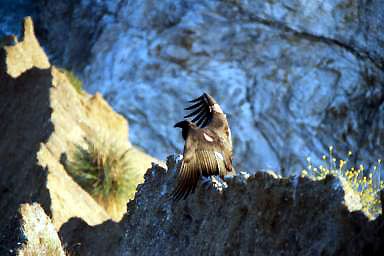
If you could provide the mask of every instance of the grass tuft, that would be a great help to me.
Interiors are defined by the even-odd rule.
[[[346,182],[351,189],[359,196],[362,206],[362,210],[365,214],[367,216],[372,219],[377,217],[378,215],[382,214],[382,210],[380,196],[380,191],[384,189],[384,181],[381,180],[382,160],[380,159],[374,164],[372,168],[366,168],[362,163],[357,167],[349,166],[349,160],[353,153],[350,150],[345,160],[335,158],[333,152],[333,146],[329,146],[328,156],[323,154],[322,158],[323,164],[315,167],[312,163],[310,158],[307,156],[307,162],[308,164],[306,169],[302,170],[301,175],[304,176],[308,176],[316,180],[324,179],[328,174],[339,178]]]
[[[83,83],[74,73],[74,72],[68,70],[63,68],[59,68],[60,71],[64,73],[69,81],[78,93],[82,93],[83,91]]]
[[[66,163],[66,168],[69,173],[81,187],[93,196],[107,211],[113,219],[118,220],[121,216],[121,212],[125,212],[126,202],[135,195],[136,187],[135,171],[131,164],[132,160],[127,157],[130,150],[118,145],[117,143],[110,143],[106,141],[91,141],[86,139],[85,147],[77,145],[71,160]]]

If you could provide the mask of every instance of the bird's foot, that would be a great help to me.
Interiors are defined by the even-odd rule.
[[[202,183],[205,188],[209,190],[210,189],[217,190],[215,191],[221,192],[228,187],[227,183],[218,176],[214,176],[206,177],[202,176]]]
[[[168,155],[166,162],[168,172],[169,170],[172,173],[176,174],[177,172],[180,168],[181,163],[183,158],[183,155],[178,154],[174,154],[169,156]]]

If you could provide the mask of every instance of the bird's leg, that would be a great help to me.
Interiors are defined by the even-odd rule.
[[[166,163],[168,171],[172,171],[171,172],[176,174],[177,172],[180,168],[182,161],[183,157],[184,156],[179,154],[175,154],[167,157]]]
[[[209,189],[211,185],[212,181],[211,183],[211,179],[210,177],[202,176],[201,177],[201,181],[204,188]]]

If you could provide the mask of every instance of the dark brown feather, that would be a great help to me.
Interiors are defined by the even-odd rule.
[[[210,95],[209,97],[205,92],[203,95],[189,102],[198,102],[184,109],[188,110],[192,110],[198,107],[199,111],[195,111],[190,113],[183,118],[185,118],[194,117],[191,122],[196,122],[196,125],[202,128],[209,123],[209,122],[212,118],[212,114],[213,114],[210,108],[215,102],[214,100],[209,100]]]
[[[204,102],[202,101],[198,101],[198,102],[188,107],[184,108],[186,110],[191,110],[199,107],[204,106]]]
[[[219,175],[222,177],[233,171],[232,162],[232,144],[228,122],[225,115],[222,111],[220,107],[212,97],[205,93],[203,95],[191,101],[193,104],[185,109],[194,111],[184,117],[192,117],[192,121],[182,121],[174,126],[179,127],[183,129],[183,135],[185,141],[182,164],[178,172],[177,184],[171,195],[175,200],[184,199],[191,193],[193,193],[197,185],[199,179],[201,175],[206,176]]]
[[[204,95],[201,96],[195,99],[188,101],[192,103],[195,102],[199,101],[203,99]]]
[[[184,118],[187,118],[192,117],[199,114],[203,113],[207,110],[205,110],[206,106],[202,105],[204,106],[202,106],[196,110],[192,112],[187,115],[184,116]]]

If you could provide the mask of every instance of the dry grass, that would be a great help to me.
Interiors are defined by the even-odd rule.
[[[67,78],[71,84],[75,89],[78,93],[83,93],[83,83],[73,72],[63,68],[59,68],[60,71],[65,74]]]
[[[375,163],[371,169],[366,169],[362,163],[359,167],[349,166],[349,160],[353,152],[349,152],[345,160],[343,159],[335,159],[333,152],[333,148],[331,145],[329,148],[328,156],[324,155],[322,156],[323,164],[319,166],[313,166],[310,158],[308,156],[307,161],[308,165],[306,169],[302,170],[302,176],[309,176],[317,180],[323,179],[328,175],[332,175],[340,178],[347,183],[348,187],[352,189],[355,193],[359,195],[362,207],[362,211],[370,218],[373,219],[383,212],[382,211],[380,196],[380,192],[384,187],[384,183],[381,179],[382,164],[382,160],[380,159]]]

